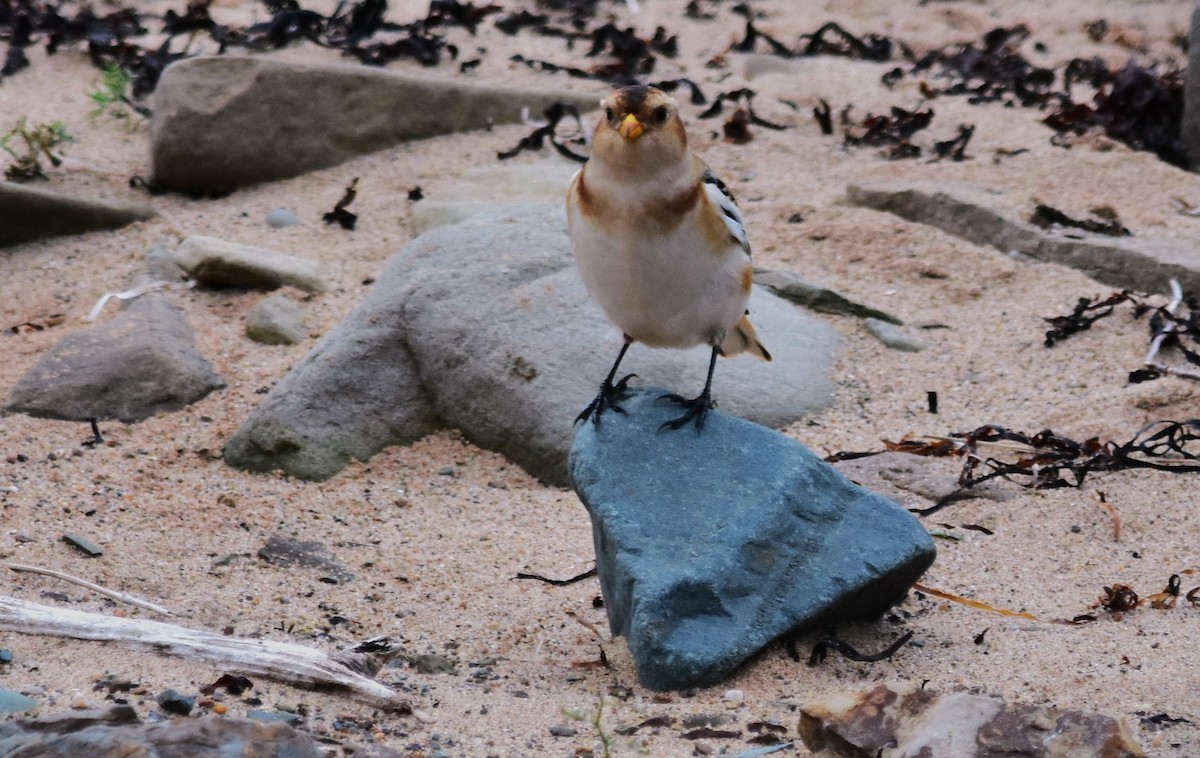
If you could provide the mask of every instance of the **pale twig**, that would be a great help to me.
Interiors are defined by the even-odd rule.
[[[117,592],[83,579],[71,576],[55,570],[33,566],[17,564],[6,564],[11,571],[37,574],[47,576],[78,585],[86,588],[111,599],[163,615],[173,617],[179,617],[179,615],[163,607],[127,594]]]
[[[317,650],[297,644],[227,636],[156,621],[110,617],[105,615],[43,605],[0,595],[0,631],[57,636],[99,641],[109,641],[158,653],[205,661],[221,669],[249,675],[261,675],[310,689],[317,686],[334,686],[347,690],[352,697],[376,707],[405,711],[410,706],[401,694],[381,683],[357,672]]]

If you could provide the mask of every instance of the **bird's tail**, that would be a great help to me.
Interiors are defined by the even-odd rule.
[[[732,356],[747,352],[765,361],[771,361],[772,357],[759,340],[754,328],[749,320],[748,315],[743,315],[741,319],[730,329],[719,346],[721,353],[725,356]]]

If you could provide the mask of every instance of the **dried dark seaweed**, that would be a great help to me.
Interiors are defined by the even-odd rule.
[[[1043,319],[1052,326],[1045,334],[1044,343],[1046,347],[1050,347],[1068,337],[1089,329],[1095,322],[1112,314],[1115,305],[1125,302],[1139,302],[1131,291],[1123,290],[1103,300],[1093,300],[1080,297],[1070,315],[1063,316],[1047,317]]]
[[[849,32],[835,22],[828,22],[811,34],[800,35],[801,46],[797,53],[802,56],[832,55],[877,62],[883,62],[892,59],[894,41],[887,36],[870,33],[860,37]]]
[[[819,100],[819,105],[812,109],[813,117],[816,120],[823,135],[833,135],[833,129],[830,104],[823,98]]]
[[[919,157],[922,149],[910,141],[915,133],[928,127],[935,113],[930,109],[911,111],[892,106],[890,115],[879,115],[869,114],[858,123],[850,123],[845,132],[844,144],[851,147],[867,146],[888,148],[886,155],[891,160]],[[848,112],[843,110],[843,120],[849,120]]]
[[[871,33],[861,36],[853,34],[835,22],[827,22],[813,32],[800,35],[796,49],[791,48],[779,40],[757,28],[752,19],[748,17],[743,38],[732,46],[732,50],[738,52],[754,52],[760,40],[766,44],[771,54],[787,58],[830,55],[877,62],[886,61],[892,58],[895,42],[887,36]]]
[[[346,230],[354,230],[358,215],[346,209],[358,195],[358,180],[356,176],[345,190],[343,195],[335,205],[334,209],[323,215],[323,221],[327,224],[336,223]]]
[[[1135,149],[1153,152],[1163,161],[1184,168],[1188,166],[1187,157],[1180,138],[1183,111],[1185,72],[1176,68],[1161,73],[1153,66],[1143,66],[1131,61],[1114,75],[1099,61],[1072,61],[1064,75],[1068,88],[1072,81],[1083,80],[1097,89],[1090,103],[1076,103],[1065,93],[1058,109],[1044,119],[1044,123],[1054,129],[1060,136],[1071,133],[1081,134],[1092,128],[1101,127],[1106,135]]]
[[[814,646],[808,660],[808,665],[813,666],[825,660],[830,650],[836,651],[848,659],[857,662],[877,662],[888,659],[902,648],[913,637],[913,631],[908,631],[898,638],[887,647],[876,653],[862,653],[847,643],[833,635],[828,636],[818,641]],[[793,657],[798,661],[798,655]]]
[[[936,161],[947,158],[953,161],[958,162],[965,160],[965,150],[973,135],[975,129],[973,125],[960,125],[958,135],[948,140],[936,141],[933,146]]]
[[[890,88],[903,76],[927,73],[942,86],[935,90],[937,94],[966,96],[971,103],[1001,102],[1026,106],[1041,106],[1057,98],[1058,94],[1052,89],[1056,76],[1054,70],[1031,64],[1018,50],[1031,34],[1027,26],[1019,24],[1012,27],[998,27],[985,34],[979,44],[968,42],[929,52],[919,58],[914,58],[908,71],[898,68],[885,73],[883,83]]]
[[[515,578],[520,579],[527,579],[540,581],[553,586],[567,586],[597,575],[597,569],[594,567],[587,571],[566,579],[556,579],[550,578],[537,574],[521,572],[517,574]]]
[[[1059,226],[1081,229],[1092,233],[1110,236],[1131,236],[1132,232],[1121,223],[1115,211],[1106,207],[1092,209],[1091,213],[1098,218],[1094,219],[1076,219],[1059,210],[1048,205],[1038,203],[1029,221],[1037,226],[1044,228]]]
[[[559,123],[568,116],[573,118],[581,135],[583,128],[578,111],[574,105],[560,101],[552,104],[544,112],[547,123],[537,127],[528,135],[520,140],[516,146],[509,150],[498,153],[498,158],[502,160],[514,157],[524,150],[541,150],[547,140],[563,156],[582,163],[589,159],[586,155],[574,151],[558,138],[556,133]],[[578,141],[582,144],[582,136]]]
[[[896,443],[885,441],[886,450],[928,456],[955,456],[965,458],[958,480],[961,487],[969,487],[999,477],[1031,488],[1048,489],[1082,486],[1087,474],[1145,468],[1173,473],[1200,473],[1200,420],[1161,421],[1148,424],[1123,444],[1092,438],[1079,442],[1046,430],[1032,436],[991,425],[927,442],[907,440]],[[1004,449],[1015,453],[1016,460],[1009,462],[984,453],[980,449]]]

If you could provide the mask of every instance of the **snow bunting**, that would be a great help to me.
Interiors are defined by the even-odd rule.
[[[747,352],[769,362],[771,356],[759,341],[746,311],[753,276],[749,244],[741,213],[726,185],[688,148],[686,132],[675,100],[657,88],[633,85],[619,90],[601,102],[603,113],[594,133],[591,158],[572,180],[567,197],[569,233],[581,279],[610,321],[623,331],[625,341],[596,398],[576,419],[598,421],[607,408],[623,413],[619,401],[632,374],[613,382],[630,343],[639,342],[651,347],[686,348],[707,343],[712,349],[705,385],[698,397],[665,396],[687,408],[683,415],[662,425],[677,430],[691,421],[702,429],[706,412],[715,406],[710,394],[716,358]]]

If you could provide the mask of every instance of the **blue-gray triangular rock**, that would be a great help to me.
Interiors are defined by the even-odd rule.
[[[835,621],[873,618],[899,599],[935,559],[932,540],[912,515],[887,499],[858,487],[795,441],[757,424],[717,412],[709,413],[703,430],[658,431],[662,423],[680,415],[680,406],[659,399],[664,390],[648,389],[632,393],[622,404],[628,414],[605,413],[599,425],[579,424],[569,460],[574,487],[591,514],[599,576],[612,633],[626,636],[643,686],[660,690],[712,685],[779,636]]]

